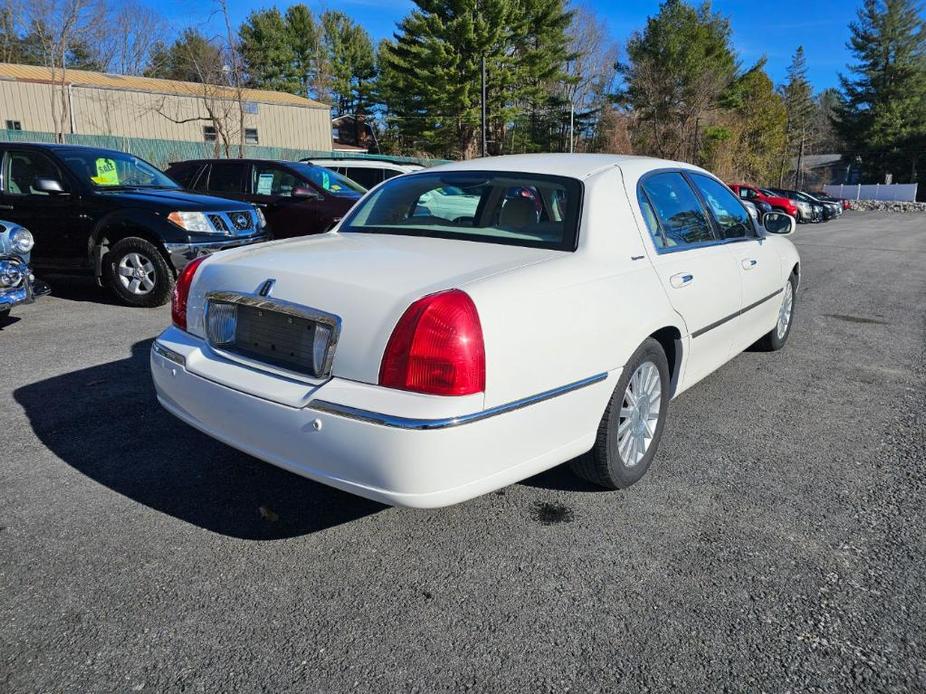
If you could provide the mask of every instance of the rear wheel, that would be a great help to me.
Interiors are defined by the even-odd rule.
[[[0,310],[0,322],[4,321],[8,318],[11,309],[4,309]]]
[[[590,482],[609,489],[626,488],[643,477],[656,453],[664,425],[669,395],[669,370],[667,360],[660,343],[649,337],[636,351],[623,371],[599,426],[596,442],[592,450],[570,463],[574,472]]]
[[[116,242],[104,260],[104,280],[120,300],[127,305],[142,307],[153,307],[162,305],[168,301],[173,287],[174,276],[166,260],[153,244],[143,239],[132,237]]]

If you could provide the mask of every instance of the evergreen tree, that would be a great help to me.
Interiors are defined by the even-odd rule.
[[[800,188],[800,159],[805,153],[812,136],[812,127],[814,122],[815,106],[811,86],[806,76],[807,66],[803,47],[799,45],[793,56],[787,72],[788,82],[781,88],[787,114],[787,124],[785,149],[782,154],[779,172],[779,186],[784,185],[784,176],[792,157],[799,157],[799,163],[795,170],[794,188]]]
[[[891,173],[895,182],[917,181],[917,167],[926,155],[926,25],[914,0],[865,0],[856,20],[850,24],[851,36],[848,45],[857,62],[850,67],[850,76],[840,76],[845,101],[838,113],[837,130],[845,140],[851,155],[860,157],[864,174],[870,180],[883,180],[884,174]]]
[[[212,82],[221,74],[223,65],[222,50],[197,30],[188,28],[170,46],[160,43],[154,48],[150,65],[144,72],[145,76],[191,82]]]
[[[293,68],[299,82],[299,89],[297,93],[303,96],[311,94],[317,98],[324,100],[324,95],[320,94],[318,81],[322,59],[322,52],[319,29],[311,12],[305,4],[297,4],[289,7],[285,15],[285,22],[288,41],[293,54]]]
[[[249,84],[257,88],[294,93],[298,93],[302,85],[296,66],[295,53],[290,40],[291,36],[283,17],[277,8],[251,12],[239,29],[240,49]]]
[[[626,84],[622,100],[634,110],[638,123],[634,138],[637,151],[667,158],[696,160],[701,146],[702,131],[737,72],[737,64],[731,45],[731,32],[729,20],[713,12],[708,3],[695,8],[680,0],[666,0],[660,5],[658,15],[649,18],[643,31],[635,33],[628,42],[627,50],[629,63],[620,67]]]
[[[354,114],[363,115],[373,100],[376,75],[376,64],[373,43],[368,33],[360,26],[343,13],[335,11],[325,11],[321,18],[324,51],[330,77],[329,84],[335,115]]]
[[[537,111],[544,94],[544,86],[560,78],[567,44],[565,32],[570,16],[561,0],[415,0],[416,8],[399,24],[395,39],[381,45],[381,85],[384,101],[389,104],[389,116],[408,146],[444,156],[473,157],[479,152],[479,129],[481,118],[481,74],[484,59],[487,79],[487,110],[492,132],[491,152],[502,151],[507,128],[516,115]]]

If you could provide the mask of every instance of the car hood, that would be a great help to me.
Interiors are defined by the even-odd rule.
[[[563,256],[564,252],[489,243],[379,234],[330,232],[322,235],[266,243],[220,253],[202,265],[195,278],[188,304],[190,315],[201,315],[207,291],[232,291],[253,295],[269,279],[275,280],[271,297],[335,314],[341,318],[342,325],[333,367],[333,375],[353,380],[376,383],[385,345],[402,313],[418,298],[444,289],[463,288],[478,280]]]
[[[96,190],[98,196],[129,205],[136,204],[148,207],[158,207],[165,211],[188,211],[211,212],[248,209],[252,206],[245,202],[194,193],[180,189],[174,190],[144,189]]]

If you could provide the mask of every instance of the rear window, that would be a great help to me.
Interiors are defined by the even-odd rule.
[[[345,233],[378,233],[455,239],[575,251],[581,205],[582,185],[577,179],[515,172],[431,172],[392,178],[358,204],[340,229]]]

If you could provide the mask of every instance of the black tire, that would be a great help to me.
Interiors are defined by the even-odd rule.
[[[610,489],[623,489],[638,481],[647,471],[656,453],[665,423],[669,394],[670,376],[667,358],[660,344],[652,338],[647,338],[627,362],[599,425],[595,446],[587,453],[569,463],[574,473],[594,484]],[[651,439],[641,458],[632,464],[628,464],[620,451],[618,432],[629,418],[621,416],[629,384],[634,374],[647,362],[655,366],[659,376],[660,396],[657,418]]]
[[[788,290],[790,287],[791,306],[786,328],[782,334],[779,334],[779,324],[774,327],[756,343],[756,347],[761,351],[777,351],[783,348],[787,342],[793,327],[796,313],[797,303],[797,281],[796,276],[792,273],[785,288],[781,306],[783,306],[788,294]]]
[[[103,267],[103,278],[105,283],[123,304],[138,307],[154,307],[163,305],[169,300],[174,284],[174,275],[167,261],[155,245],[141,238],[129,237],[116,242],[104,258]],[[127,288],[120,279],[120,268],[124,260],[134,262],[133,258],[141,258],[148,262],[144,268],[151,268],[145,275],[144,284],[137,289],[133,290],[130,282]],[[148,283],[154,283],[150,289],[145,289]]]
[[[8,317],[9,317],[11,309],[2,309],[4,310],[0,310],[0,323],[5,322]]]

